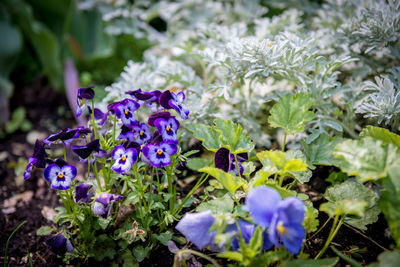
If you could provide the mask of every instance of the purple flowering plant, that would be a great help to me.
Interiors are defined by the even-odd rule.
[[[25,180],[32,179],[33,169],[43,169],[44,177],[50,188],[57,191],[64,207],[57,208],[58,213],[54,219],[56,226],[52,228],[46,227],[38,231],[42,234],[57,233],[46,241],[51,250],[64,257],[65,262],[74,263],[74,260],[92,258],[101,262],[106,256],[111,260],[119,256],[115,253],[109,254],[104,252],[128,247],[131,251],[143,251],[145,257],[158,242],[165,243],[172,238],[171,224],[179,219],[181,210],[193,201],[192,195],[194,190],[183,196],[177,193],[177,175],[185,171],[186,158],[192,153],[183,154],[179,144],[181,136],[180,131],[182,124],[177,118],[188,119],[189,111],[184,105],[184,92],[178,93],[178,102],[171,101],[169,106],[162,105],[159,98],[164,92],[159,91],[145,92],[140,89],[129,93],[127,98],[109,104],[106,111],[94,106],[94,87],[79,89],[77,97],[78,107],[76,116],[84,116],[83,110],[88,109],[89,124],[72,129],[68,128],[49,136],[42,141],[36,141],[33,155],[29,159],[24,175]],[[62,158],[53,157],[52,149],[61,147],[64,152]],[[140,236],[130,236],[132,224],[141,229]],[[144,259],[131,252],[130,257],[139,261]],[[202,181],[198,180],[193,188],[198,189]],[[145,118],[150,111],[150,116]]]

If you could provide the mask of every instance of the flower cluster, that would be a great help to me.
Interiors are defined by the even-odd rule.
[[[246,199],[245,209],[249,212],[251,217],[256,225],[248,221],[240,219],[236,223],[228,224],[226,227],[225,232],[231,236],[235,236],[230,246],[235,250],[239,249],[238,233],[241,233],[243,239],[248,245],[254,233],[257,226],[261,226],[264,230],[263,239],[263,250],[268,250],[274,245],[278,247],[284,245],[289,252],[296,254],[300,252],[305,236],[305,230],[302,224],[305,217],[305,208],[303,202],[299,199],[295,197],[289,197],[283,200],[276,190],[266,186],[259,186],[251,191]],[[215,220],[210,210],[199,213],[187,213],[180,221],[176,227],[187,239],[196,245],[199,249],[203,249],[205,246],[210,245],[215,248],[215,241],[216,231],[209,231]],[[221,247],[225,244],[220,244],[216,247]]]

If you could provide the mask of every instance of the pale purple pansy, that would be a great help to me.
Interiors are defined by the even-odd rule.
[[[177,135],[177,131],[180,125],[178,121],[175,119],[176,118],[172,116],[166,119],[164,118],[159,118],[154,121],[154,125],[155,125],[157,129],[159,134],[162,135],[163,141],[166,143],[178,144],[179,142]]]
[[[77,170],[75,166],[68,164],[65,162],[61,160],[57,160],[56,162],[51,164],[47,166],[44,172],[44,175],[45,179],[51,183],[51,188],[61,190],[66,190],[70,188],[72,180],[76,177],[77,173]]]
[[[141,123],[140,125],[133,126],[132,129],[134,130],[136,139],[136,142],[142,145],[149,141],[151,138],[151,133],[149,128],[145,123]]]
[[[134,148],[129,148],[125,149],[122,145],[117,145],[114,149],[112,153],[112,156],[114,160],[114,163],[111,169],[116,172],[121,173],[125,173],[129,171],[131,167],[136,162],[138,155],[138,151]]]
[[[161,142],[160,144],[148,144],[144,146],[142,150],[143,154],[150,162],[154,167],[162,168],[171,164],[171,155],[175,154],[177,151],[177,146],[174,144],[170,144]]]
[[[140,103],[139,105],[136,101],[127,98],[115,104],[112,108],[116,114],[117,118],[121,119],[123,124],[127,126],[132,127],[136,125],[137,123],[137,119],[135,114],[136,113],[134,112],[140,108]]]
[[[93,202],[92,209],[93,213],[100,216],[104,218],[107,218],[109,214],[112,203],[121,200],[124,196],[107,193],[100,193],[98,197],[96,198],[94,204]]]

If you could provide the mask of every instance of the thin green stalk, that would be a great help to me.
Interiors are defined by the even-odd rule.
[[[331,219],[331,217],[329,217],[328,220],[326,220],[324,224],[310,237],[306,240],[309,240],[311,239],[318,234],[328,223]]]
[[[94,101],[92,98],[91,101],[92,111],[91,116],[93,129],[95,138],[96,139],[98,138],[97,133],[97,129],[95,121],[94,112]]]
[[[72,210],[67,199],[64,195],[63,191],[61,190],[57,190],[59,194],[61,200],[64,206],[68,213],[72,214]]]
[[[114,144],[115,142],[116,129],[117,119],[116,114],[114,114],[113,127],[113,133],[112,138]]]
[[[11,239],[18,229],[20,229],[23,225],[27,223],[27,221],[23,221],[22,223],[17,226],[15,230],[11,233],[7,240],[6,244],[4,260],[4,267],[8,266],[7,265],[7,261],[8,251],[9,243]]]
[[[175,211],[173,213],[173,217],[175,214],[179,214],[179,213],[188,199],[192,196],[195,191],[197,191],[200,186],[206,181],[209,176],[209,174],[205,174],[205,172],[202,176],[191,190],[186,196]]]
[[[221,267],[221,265],[219,265],[217,261],[216,261],[210,257],[200,252],[189,249],[183,249],[185,250],[180,250],[177,254],[176,252],[175,258],[178,257],[185,259],[184,255],[189,253],[205,259],[212,263],[213,266],[217,267]],[[176,265],[174,264],[174,266],[178,266]],[[178,262],[177,260],[174,261]]]
[[[238,160],[237,157],[237,154],[234,154],[236,166],[237,171],[239,175],[240,178],[241,176]]]
[[[147,221],[147,218],[150,212],[150,210],[152,199],[152,187],[153,183],[154,171],[155,167],[153,165],[152,169],[150,183],[149,192],[149,196],[147,210],[146,219]]]
[[[143,198],[144,198],[143,186],[140,178],[138,174],[137,167],[137,161],[132,167],[133,173],[136,179],[137,185],[140,193],[139,198],[139,205],[138,209],[141,220],[142,225],[146,225],[146,226],[148,225],[144,223],[143,210],[143,202],[145,202]]]
[[[333,246],[330,246],[331,249],[341,258],[352,266],[355,267],[362,267],[362,265],[356,261],[347,256],[342,253],[337,249]]]
[[[94,173],[95,175],[96,181],[97,179],[98,186],[101,191],[103,191],[103,188],[102,188],[98,172],[97,167],[95,162],[93,165],[92,163]]]
[[[64,161],[67,161],[66,148],[66,146],[63,140],[63,144],[64,148],[63,146]]]
[[[344,219],[344,217],[341,218],[339,222],[339,215],[336,215],[334,219],[334,221],[331,230],[324,246],[322,249],[315,258],[315,259],[319,259],[324,253],[335,236],[343,223]]]
[[[284,139],[282,148],[282,152],[284,152],[286,144],[287,134],[286,130],[285,132]]]
[[[169,201],[169,210],[171,214],[173,213],[174,203],[174,198],[177,196],[173,196],[173,190],[172,179],[172,175],[170,171],[170,166],[167,167],[167,172],[168,188],[168,192],[170,196]]]

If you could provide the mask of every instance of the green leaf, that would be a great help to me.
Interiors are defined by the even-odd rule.
[[[302,143],[307,159],[314,165],[327,165],[325,166],[337,165],[341,160],[335,157],[334,157],[333,153],[336,145],[344,139],[336,137],[331,139],[327,134],[321,134],[319,137],[309,144],[303,141]]]
[[[348,179],[348,177],[345,173],[341,172],[332,172],[328,177],[325,181],[331,183],[332,185],[339,184]]]
[[[261,267],[270,266],[274,263],[278,261],[287,257],[288,256],[288,252],[286,251],[268,251],[266,252],[265,252],[261,255],[255,258],[251,264],[251,266],[257,267]]]
[[[377,199],[374,192],[370,189],[361,184],[354,181],[348,181],[328,188],[325,193],[325,197],[330,201],[334,202],[337,206],[341,206],[341,208],[345,214],[354,214],[358,215],[362,214],[360,218],[346,216],[344,220],[347,223],[359,229],[366,230],[366,225],[376,222],[378,220],[378,216],[380,212],[377,202]],[[364,205],[365,205],[365,210],[362,212],[360,211]],[[352,200],[352,202],[347,202],[344,200]],[[341,202],[342,200],[341,204],[337,204]],[[360,203],[356,203],[360,201]]]
[[[227,120],[225,121],[221,119],[216,119],[214,122],[216,126],[216,130],[220,133],[220,141],[223,147],[229,149],[231,153],[236,154],[240,153],[249,152],[254,149],[254,145],[251,140],[249,136],[246,135],[241,125],[236,124],[231,121]]]
[[[237,262],[241,262],[243,261],[243,257],[241,253],[232,251],[225,251],[227,252],[220,253],[216,256],[223,258],[229,259]]]
[[[400,148],[400,135],[391,132],[387,129],[368,125],[360,134],[361,137],[364,137],[368,136],[373,138],[379,140],[383,141],[386,144],[391,144],[395,145]]]
[[[386,251],[382,253],[378,256],[378,263],[371,264],[370,267],[389,267],[398,266],[398,265],[400,261],[400,251],[398,250],[394,250],[392,251]]]
[[[391,145],[383,145],[383,142],[379,140],[375,140],[369,137],[367,137],[361,140],[347,140],[340,143],[335,147],[334,155],[339,158],[343,159],[338,166],[350,176],[355,175],[357,179],[361,182],[372,180],[376,181],[387,176],[388,167],[396,163],[400,157],[400,154],[395,146]]]
[[[250,240],[249,244],[249,248],[252,250],[257,252],[263,245],[263,229],[259,226],[258,226],[255,231],[253,235]]]
[[[276,127],[283,128],[286,134],[294,134],[305,130],[305,123],[315,118],[315,114],[309,110],[313,104],[311,95],[303,93],[300,93],[295,96],[289,93],[281,98],[272,108],[270,112],[271,114],[268,119],[268,121],[272,127]]]
[[[389,226],[392,235],[398,246],[400,246],[400,192],[400,165],[389,167],[388,176],[384,181],[384,189],[382,191],[379,203],[381,209]]]
[[[198,170],[200,171],[198,172],[204,172],[209,174],[218,180],[224,187],[227,190],[233,195],[237,189],[241,187],[242,185],[246,185],[247,183],[245,180],[237,176],[230,174],[232,173],[227,173],[217,168],[210,167],[206,167]]]
[[[53,228],[49,226],[41,226],[38,230],[37,228],[36,235],[40,236],[47,235],[55,231],[56,229]]]
[[[215,127],[205,125],[205,124],[192,123],[188,123],[184,125],[188,130],[192,132],[195,138],[203,142],[203,145],[207,150],[215,152],[220,148],[220,140],[219,142],[220,133],[215,128]]]
[[[310,233],[315,232],[318,228],[319,224],[318,215],[318,210],[316,209],[311,205],[306,205],[305,220],[304,218],[303,225],[306,231],[306,233]]]
[[[258,158],[263,164],[263,171],[267,173],[274,174],[276,173],[282,176],[289,176],[295,178],[302,183],[307,182],[311,177],[310,173],[307,173],[308,169],[307,168],[308,165],[304,162],[302,158],[303,156],[301,152],[300,153],[288,151],[287,153],[279,151],[263,151],[256,154]]]
[[[211,212],[215,215],[223,214],[232,212],[234,204],[234,202],[231,197],[227,194],[226,194],[221,198],[217,198],[207,202],[202,202],[198,207],[197,205],[196,211],[200,212],[202,211],[211,210]]]
[[[168,241],[170,241],[172,239],[173,233],[169,231],[166,232],[158,234],[154,234],[155,238],[160,241],[163,245],[167,246],[168,245]]]
[[[143,248],[143,246],[141,245],[137,245],[139,246],[134,247],[132,251],[134,256],[135,256],[136,260],[139,262],[143,261],[146,256],[147,256],[151,249],[150,247]]]
[[[334,258],[329,258],[314,260],[316,259],[298,259],[291,261],[286,261],[280,264],[278,267],[305,267],[303,266],[312,267],[334,267],[339,260],[338,256]]]
[[[188,158],[187,161],[187,167],[192,170],[196,171],[200,169],[210,165],[212,163],[213,159],[211,158]]]

